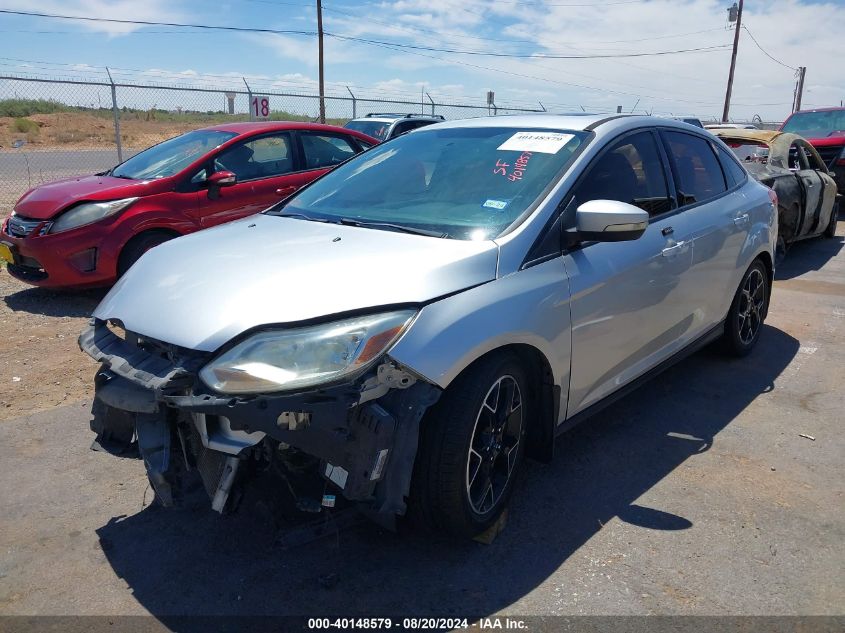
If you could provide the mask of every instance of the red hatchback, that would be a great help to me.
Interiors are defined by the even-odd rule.
[[[93,287],[111,284],[147,250],[169,239],[253,214],[286,197],[346,159],[377,143],[375,139],[354,131],[333,126],[292,122],[230,123],[192,131],[149,148],[103,174],[59,180],[41,185],[23,194],[0,232],[0,259],[7,260],[9,274],[30,284],[48,287]]]

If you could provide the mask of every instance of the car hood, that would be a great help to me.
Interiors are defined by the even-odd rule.
[[[101,201],[148,195],[162,187],[162,181],[138,181],[106,176],[91,175],[53,181],[38,186],[25,193],[15,206],[15,213],[33,219],[48,220],[67,207],[78,202],[90,200]]]
[[[292,324],[357,310],[375,310],[392,305],[421,303],[492,280],[496,276],[498,248],[494,242],[452,240],[257,214],[239,221],[167,242],[146,253],[118,282],[94,311],[95,318],[117,320],[129,331],[189,349],[213,351],[245,330],[268,324]]]

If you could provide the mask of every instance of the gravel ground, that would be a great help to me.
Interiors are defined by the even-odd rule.
[[[2,398],[6,420],[0,423],[0,536],[0,614],[153,614],[165,628],[179,615],[310,614],[351,616],[389,614],[633,615],[656,614],[741,615],[842,615],[845,602],[845,519],[842,422],[845,343],[845,255],[840,222],[838,238],[796,244],[779,270],[769,318],[757,350],[747,359],[726,360],[710,349],[694,355],[562,438],[553,464],[529,464],[512,505],[508,527],[492,545],[451,542],[416,533],[390,534],[367,523],[302,547],[281,548],[273,525],[251,506],[233,517],[218,517],[204,502],[171,511],[152,508],[141,463],[88,451],[92,437],[87,428],[91,366],[75,349],[74,339],[95,299],[22,290],[0,272],[3,286]]]

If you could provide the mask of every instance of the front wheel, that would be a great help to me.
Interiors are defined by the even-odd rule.
[[[507,505],[524,452],[527,423],[533,405],[526,373],[518,359],[510,355],[496,355],[483,360],[462,375],[449,386],[441,399],[426,415],[422,422],[420,447],[415,466],[411,503],[412,511],[430,527],[459,536],[471,538],[484,532],[498,520]]]
[[[768,271],[762,262],[757,258],[746,272],[736,292],[727,317],[723,339],[723,346],[728,353],[735,356],[744,356],[749,354],[758,341],[768,309],[769,294],[769,282]]]

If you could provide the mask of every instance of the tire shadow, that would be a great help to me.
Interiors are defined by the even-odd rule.
[[[211,512],[207,499],[188,507],[169,510],[147,508],[133,516],[116,517],[97,530],[103,550],[115,573],[127,583],[140,604],[167,626],[185,629],[183,616],[306,615],[370,616],[406,614],[438,616],[497,613],[537,588],[612,518],[653,530],[685,530],[693,521],[661,509],[641,507],[635,501],[688,459],[710,449],[716,435],[736,418],[758,395],[774,390],[774,382],[797,352],[800,342],[781,331],[766,325],[758,347],[748,358],[727,360],[708,348],[682,362],[559,439],[556,458],[549,464],[528,463],[511,505],[509,525],[491,545],[454,541],[416,531],[396,535],[367,523],[298,548],[279,548],[275,526],[260,513],[244,507],[237,515],[221,517]]]

